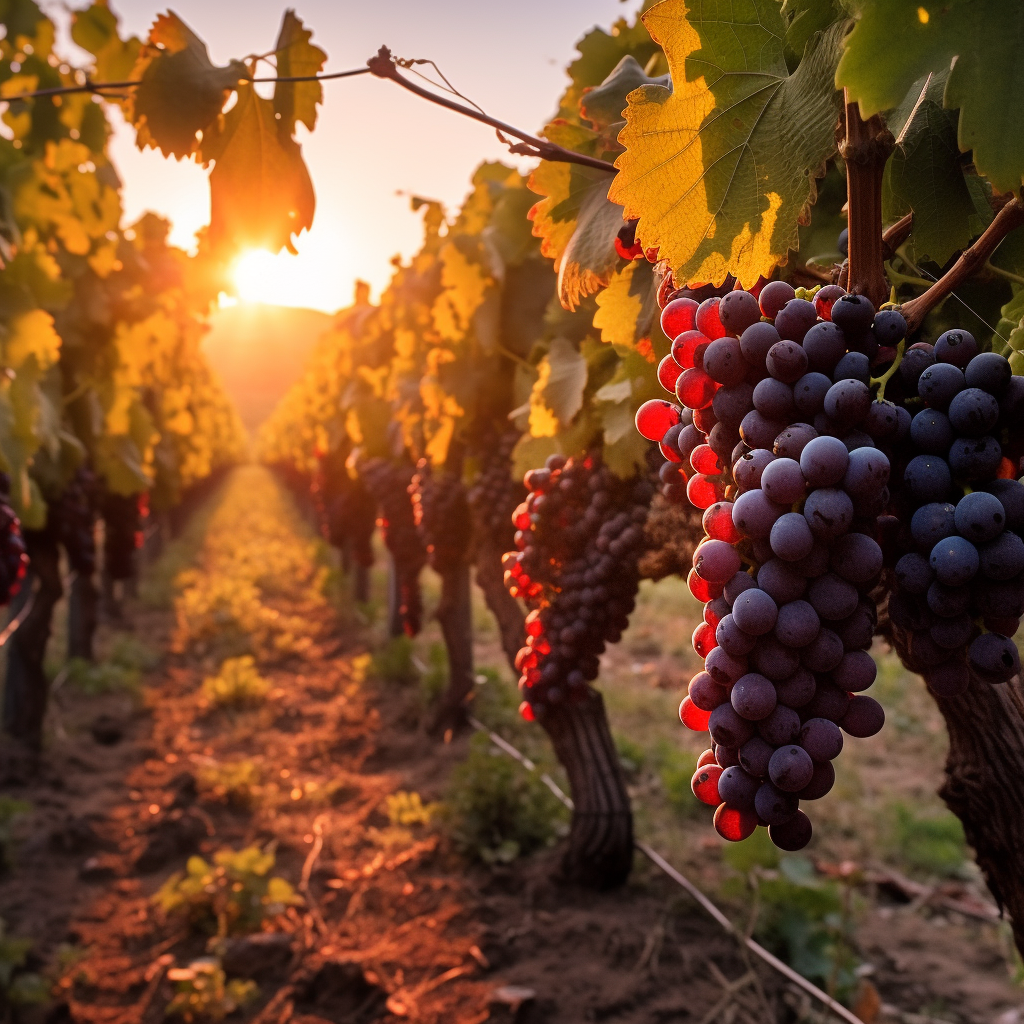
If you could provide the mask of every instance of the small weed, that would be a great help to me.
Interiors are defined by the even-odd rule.
[[[32,804],[27,802],[0,795],[0,873],[11,866],[10,859],[11,847],[13,843],[13,820],[19,815],[32,811]]]
[[[401,635],[390,639],[373,655],[370,670],[372,676],[385,682],[397,684],[410,684],[416,681],[419,675],[414,662],[414,646],[411,638]]]
[[[620,766],[627,778],[634,780],[645,766],[646,756],[645,750],[639,743],[621,734],[615,734],[615,744]]]
[[[449,674],[447,652],[443,644],[435,642],[431,644],[427,654],[427,669],[422,675],[420,682],[420,691],[422,700],[426,706],[431,706],[439,699],[447,687]]]
[[[410,826],[419,824],[428,825],[441,807],[438,803],[424,804],[419,794],[415,792],[400,791],[386,797],[387,814],[392,825]]]
[[[270,682],[260,675],[256,669],[254,660],[250,655],[226,659],[222,664],[218,676],[205,678],[203,685],[203,695],[213,705],[217,707],[235,709],[258,706],[264,702],[270,689]]]
[[[535,774],[527,772],[494,747],[485,735],[477,735],[471,742],[469,756],[453,773],[443,812],[453,841],[466,853],[488,863],[507,862],[554,842],[559,824],[565,821],[565,809]]]
[[[258,800],[261,793],[261,771],[257,763],[250,759],[243,759],[237,761],[203,767],[199,770],[197,780],[200,791],[206,795],[240,809],[251,809]]]
[[[188,1023],[200,1018],[219,1021],[257,999],[259,995],[259,988],[254,981],[237,979],[227,980],[219,960],[215,958],[205,958],[195,961],[186,968],[175,968],[168,971],[167,978],[176,984],[176,993],[165,1010],[166,1016],[180,1016]]]
[[[23,970],[32,947],[32,940],[15,938],[7,935],[5,922],[0,917],[0,1008],[5,1001],[10,1004],[34,1004],[44,1002],[49,994],[49,985],[40,975]]]
[[[853,944],[853,888],[817,878],[812,862],[802,856],[781,856],[769,840],[766,830],[758,829],[749,839],[726,848],[722,859],[743,877],[726,884],[726,890],[738,896],[744,885],[753,890],[754,933],[763,944],[801,974],[840,1000],[848,1000],[856,988],[858,963]]]
[[[263,919],[281,914],[289,906],[300,902],[291,885],[282,877],[269,875],[275,863],[275,855],[254,845],[239,851],[224,849],[215,853],[212,865],[196,855],[188,860],[185,872],[173,874],[153,897],[153,902],[167,914],[184,916],[195,929],[220,935],[257,931]]]
[[[961,823],[951,812],[919,810],[901,802],[893,802],[887,809],[888,827],[884,832],[890,854],[900,862],[920,871],[939,876],[954,876],[960,873],[967,859],[967,846]]]

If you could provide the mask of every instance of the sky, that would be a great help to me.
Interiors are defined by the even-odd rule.
[[[313,229],[297,240],[298,256],[254,254],[245,257],[236,274],[241,298],[334,311],[350,303],[356,278],[370,281],[376,296],[389,280],[393,255],[411,256],[422,240],[419,217],[409,210],[409,194],[422,195],[456,208],[467,191],[472,171],[481,160],[504,159],[526,169],[530,163],[510,157],[490,128],[420,99],[392,83],[368,75],[328,82],[314,133],[299,125],[299,138],[316,189],[317,206]],[[618,17],[634,15],[638,3],[614,0],[519,0],[514,4],[460,0],[395,0],[356,3],[351,0],[291,0],[300,18],[314,31],[313,41],[328,53],[327,72],[358,67],[384,43],[398,56],[434,59],[454,86],[499,119],[536,133],[551,116],[566,81],[563,67],[575,57],[575,42],[595,24],[608,28]],[[137,151],[133,131],[121,123],[112,144],[112,155],[124,183],[123,198],[127,224],[149,209],[169,217],[174,225],[172,240],[186,249],[194,247],[194,232],[209,221],[207,174],[195,164],[165,159],[156,150]],[[173,8],[207,44],[215,64],[272,49],[287,0],[174,0]],[[124,30],[143,37],[156,14],[166,9],[152,0],[110,0]]]

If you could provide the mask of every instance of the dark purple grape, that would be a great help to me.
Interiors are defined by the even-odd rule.
[[[857,738],[866,738],[876,734],[883,728],[885,717],[884,708],[873,698],[866,696],[856,696],[851,699],[849,707],[840,724],[844,731]]]
[[[784,822],[777,824],[770,824],[768,830],[769,837],[773,844],[780,849],[789,852],[795,852],[805,848],[810,842],[813,832],[811,821],[803,811],[798,810],[791,818]]]
[[[785,511],[782,507],[772,502],[762,489],[753,489],[740,494],[733,503],[732,516],[733,522],[737,529],[746,536],[755,539],[768,537],[775,522]]]
[[[735,461],[733,468],[733,476],[740,491],[747,491],[759,488],[762,474],[765,467],[776,458],[770,449],[756,449],[745,454],[739,459]]]
[[[945,332],[936,340],[934,349],[936,360],[941,363],[952,364],[961,368],[966,367],[978,352],[978,347],[975,338],[969,332],[961,330],[951,330]]]
[[[806,557],[812,550],[814,543],[814,536],[804,516],[799,513],[785,513],[773,524],[770,535],[771,548],[774,555],[788,562],[798,561]]]
[[[856,379],[868,386],[871,378],[871,365],[869,357],[862,352],[850,351],[842,358],[836,366],[832,374],[833,383],[848,379]]]
[[[986,352],[972,357],[965,370],[965,380],[968,388],[978,388],[998,397],[1003,394],[1012,377],[1012,372],[1009,361],[1003,356],[993,352]]]
[[[886,309],[876,312],[872,326],[872,331],[881,346],[894,346],[907,336],[907,322],[901,313],[894,309]]]
[[[705,662],[705,670],[716,683],[724,687],[733,684],[747,671],[748,664],[746,657],[739,657],[729,654],[722,646],[717,646],[709,652]]]
[[[980,438],[957,438],[951,446],[949,456],[949,467],[953,476],[960,480],[971,482],[984,480],[995,475],[1002,460],[1002,450],[998,441],[992,435]]]
[[[832,548],[830,561],[833,570],[844,579],[858,586],[863,586],[875,578],[883,567],[883,553],[881,548],[873,538],[859,533],[851,533],[837,539]]]
[[[758,732],[765,741],[775,747],[794,742],[799,734],[801,727],[799,714],[792,708],[780,703],[776,707],[771,714],[758,723]]]
[[[801,659],[805,667],[814,672],[828,672],[835,668],[843,658],[844,648],[841,638],[829,628],[822,628],[816,638],[801,653]]]
[[[968,650],[968,663],[970,668],[982,681],[994,684],[1010,681],[1020,670],[1020,660],[1017,648],[1013,640],[997,633],[988,632],[978,636],[971,644]]]
[[[988,492],[995,495],[1003,505],[1006,516],[1006,529],[1018,532],[1024,530],[1024,484],[1012,479],[997,479],[982,483],[981,487]]]
[[[838,757],[843,748],[843,738],[841,729],[835,722],[824,718],[810,718],[801,726],[799,743],[815,762],[829,762]]]
[[[915,501],[922,503],[944,501],[952,484],[952,476],[949,465],[940,456],[930,455],[918,455],[911,460],[904,473],[904,481]]]
[[[974,577],[980,565],[980,559],[977,548],[969,541],[959,535],[940,540],[932,549],[929,556],[929,562],[939,582],[949,586],[960,586]]]
[[[835,781],[835,770],[830,761],[816,762],[811,782],[797,795],[802,800],[813,800],[822,798],[833,788]]]
[[[745,719],[738,714],[731,704],[727,703],[715,708],[711,713],[708,725],[710,734],[715,743],[737,750],[754,735],[755,727],[752,722]]]
[[[846,352],[846,341],[842,331],[834,323],[827,321],[820,321],[809,329],[803,338],[802,346],[807,356],[809,370],[830,374]]]
[[[819,372],[809,372],[799,379],[792,387],[793,402],[797,411],[806,418],[811,418],[823,410],[825,396],[832,385],[831,377]]]
[[[957,367],[945,362],[937,362],[922,371],[917,382],[918,394],[928,406],[945,411],[954,397],[966,386],[963,372]]]
[[[804,706],[814,697],[817,685],[813,673],[806,668],[801,667],[790,676],[776,685],[777,696],[781,706],[784,705],[790,708],[799,708]]]
[[[775,317],[775,326],[780,335],[784,339],[799,343],[803,340],[806,334],[817,321],[817,313],[812,302],[797,298],[791,298],[778,312]]]
[[[922,506],[915,511],[911,520],[911,533],[915,543],[930,551],[933,546],[940,541],[955,534],[957,530],[955,518],[955,507],[947,502],[932,502]]]
[[[852,500],[846,492],[836,488],[820,487],[809,494],[805,502],[803,513],[811,529],[817,538],[827,542],[835,539],[848,531],[854,517],[854,509]]]
[[[725,584],[722,595],[731,607],[735,600],[743,591],[757,586],[755,580],[747,572],[737,572],[732,579]]]
[[[872,395],[867,385],[860,380],[846,379],[833,384],[826,395],[824,405],[824,413],[837,424],[848,427],[862,422],[870,409],[872,401]]]
[[[821,618],[830,621],[838,621],[846,618],[857,609],[859,601],[858,589],[835,573],[828,573],[810,582],[807,593],[807,599]]]
[[[849,462],[849,454],[844,443],[837,438],[824,436],[815,438],[808,442],[800,454],[800,468],[809,486],[814,487],[831,487],[843,481]]]
[[[774,682],[780,682],[798,670],[800,666],[799,652],[782,644],[772,633],[759,638],[751,656],[751,664],[755,670]]]
[[[979,546],[980,572],[986,579],[1002,581],[1012,579],[1024,571],[1024,543],[1018,534],[1007,530],[994,540]]]
[[[803,499],[806,492],[806,483],[798,461],[785,457],[777,459],[766,466],[762,474],[761,488],[770,500],[781,505],[790,505]]]
[[[875,308],[868,298],[862,295],[848,294],[840,297],[833,305],[831,313],[833,323],[837,325],[846,335],[853,336],[867,330],[870,326],[875,316]]]
[[[768,773],[768,764],[775,748],[760,736],[756,735],[743,744],[739,751],[739,763],[749,774],[758,778],[765,778]]]
[[[752,394],[752,400],[754,408],[769,420],[786,422],[792,418],[795,407],[792,386],[769,376],[761,381],[754,387]]]
[[[860,692],[869,688],[875,681],[877,674],[877,666],[874,660],[867,651],[862,650],[848,651],[832,673],[832,681],[842,689],[854,693]]]
[[[741,594],[733,604],[732,617],[738,627],[745,632],[755,636],[760,636],[769,632],[774,628],[778,612],[777,605],[767,593],[758,589],[750,589]]]
[[[803,648],[813,641],[820,629],[819,615],[808,601],[798,600],[782,605],[779,609],[775,629],[775,635],[783,645],[793,648]]]
[[[741,354],[740,344],[735,338],[725,337],[713,340],[705,352],[703,363],[704,370],[714,381],[725,386],[737,385],[745,378],[748,368]]]
[[[772,346],[780,341],[781,337],[773,324],[764,322],[758,322],[745,329],[739,339],[742,355],[747,363],[760,370],[764,370],[768,352]]]
[[[747,673],[736,682],[731,691],[730,698],[733,707],[740,716],[750,722],[756,722],[768,716],[775,708],[777,701],[775,688],[771,681],[758,673]]]
[[[757,574],[757,586],[769,594],[777,604],[783,604],[800,598],[806,590],[807,583],[806,578],[798,573],[786,562],[776,557],[762,564]]]
[[[788,793],[797,793],[810,783],[814,769],[813,761],[808,753],[800,746],[790,744],[777,749],[769,761],[769,777],[777,788]]]
[[[722,324],[730,334],[738,336],[751,326],[759,322],[761,317],[761,313],[757,298],[749,292],[741,289],[737,289],[729,292],[721,298],[718,308],[718,313]]]
[[[983,543],[994,539],[1003,531],[1006,519],[1004,507],[996,496],[984,491],[975,491],[962,497],[954,510],[954,521],[956,530],[964,537],[976,543]]]
[[[796,422],[778,433],[771,448],[776,456],[799,460],[804,447],[812,440],[818,436],[818,432],[809,424]]]
[[[955,436],[953,428],[946,414],[936,409],[924,409],[915,415],[911,423],[910,435],[914,446],[925,453],[946,456]]]
[[[799,806],[799,799],[794,794],[782,791],[770,782],[765,782],[760,787],[755,797],[755,809],[760,819],[770,826],[783,824],[790,819],[797,813]]]
[[[978,388],[968,387],[953,397],[948,409],[948,415],[951,426],[960,435],[966,437],[980,437],[990,432],[996,425],[999,419],[999,404],[994,396]]]
[[[716,628],[715,635],[717,643],[730,654],[737,657],[747,656],[754,648],[756,641],[756,637],[741,630],[730,613],[721,620]]]
[[[935,579],[935,575],[926,558],[918,553],[910,553],[900,558],[895,568],[896,579],[900,587],[912,594],[923,594]]]
[[[731,807],[747,810],[753,810],[755,797],[757,792],[761,785],[759,779],[750,774],[740,766],[726,768],[722,773],[718,782],[718,791],[720,799]]]
[[[740,434],[745,443],[753,449],[763,448],[772,449],[775,438],[786,426],[785,421],[781,420],[777,421],[768,419],[755,409],[747,413],[743,418],[740,424]]]

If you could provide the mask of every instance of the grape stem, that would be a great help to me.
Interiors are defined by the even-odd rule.
[[[501,137],[505,133],[522,141],[509,146],[510,152],[556,162],[567,162],[615,173],[616,169],[613,163],[573,151],[532,135],[488,115],[484,112],[434,93],[412,82],[401,74],[398,66],[388,47],[382,46],[376,55],[367,61],[368,70],[378,77],[389,79],[418,96],[495,128]]]
[[[960,257],[951,269],[934,283],[921,295],[904,304],[900,309],[907,322],[909,335],[920,327],[928,313],[980,267],[984,265],[1003,239],[1008,233],[1024,223],[1024,207],[1019,198],[1015,198],[1002,208],[985,231]]]
[[[902,339],[898,344],[895,357],[892,364],[880,377],[871,379],[870,385],[880,387],[875,400],[883,401],[887,383],[899,368],[904,354],[906,343],[906,339]]]

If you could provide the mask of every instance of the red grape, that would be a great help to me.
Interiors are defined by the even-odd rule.
[[[663,309],[660,321],[662,330],[668,338],[673,339],[685,332],[693,329],[698,303],[690,298],[678,298],[670,301]]]
[[[713,482],[703,474],[697,473],[687,482],[687,497],[695,508],[706,509],[721,499],[720,486]]]
[[[695,315],[695,325],[705,336],[712,340],[723,337],[727,332],[721,321],[718,308],[721,300],[717,295],[703,301],[699,306]]]
[[[704,513],[702,523],[704,530],[710,538],[725,541],[731,544],[739,543],[743,538],[743,534],[737,529],[732,520],[732,502],[717,502],[708,508]]]
[[[719,386],[701,369],[692,368],[684,371],[680,376],[676,385],[676,396],[682,404],[691,409],[702,409],[710,405]],[[649,438],[653,440],[659,440],[664,433],[663,429],[658,436]]]
[[[715,637],[715,629],[705,622],[701,622],[694,630],[692,636],[692,642],[693,648],[700,657],[705,658],[707,654],[717,646],[717,641]]]
[[[691,790],[696,798],[707,805],[717,807],[720,802],[718,791],[718,781],[724,769],[716,764],[698,765],[691,781]]]
[[[693,596],[701,602],[711,601],[720,596],[724,588],[724,584],[716,583],[702,579],[692,568],[687,577],[688,588]]]
[[[677,406],[667,400],[659,399],[653,399],[646,402],[638,409],[635,419],[636,428],[641,435],[649,440],[660,442],[669,428],[680,422],[681,412]]]
[[[707,730],[710,717],[710,713],[697,708],[688,695],[681,702],[679,708],[679,715],[681,723],[692,731],[702,732]]]
[[[704,351],[711,341],[699,331],[690,330],[682,333],[674,339],[671,350],[671,356],[676,363],[685,370],[696,366],[696,356],[699,349],[702,361]]]
[[[758,821],[756,813],[752,811],[733,808],[723,803],[717,809],[714,816],[714,826],[719,835],[730,842],[737,842],[747,838],[755,831]]]
[[[658,379],[664,389],[674,394],[676,382],[683,370],[671,355],[667,355],[662,360],[658,368]]]

